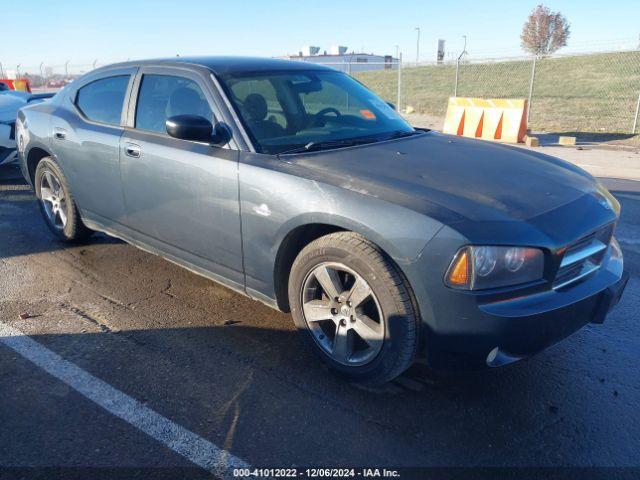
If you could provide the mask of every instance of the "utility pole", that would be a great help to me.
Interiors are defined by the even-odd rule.
[[[416,64],[420,63],[419,62],[419,57],[420,41],[420,37],[421,31],[420,27],[415,27],[415,29],[413,30],[417,31],[417,35],[416,52]]]

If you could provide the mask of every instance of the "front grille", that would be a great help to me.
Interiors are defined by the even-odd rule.
[[[614,225],[611,224],[579,240],[568,247],[562,259],[560,267],[556,275],[553,285],[554,290],[560,289],[586,278],[599,268],[605,255],[613,234]]]

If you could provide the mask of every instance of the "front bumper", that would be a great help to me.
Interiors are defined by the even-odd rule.
[[[589,323],[602,323],[608,313],[618,302],[627,284],[628,274],[623,271],[623,259],[617,246],[609,248],[601,266],[592,276],[561,291],[549,289],[534,294],[505,299],[498,299],[466,292],[452,291],[445,292],[442,299],[432,303],[433,319],[427,325],[428,333],[425,337],[424,351],[427,363],[433,368],[443,370],[466,370],[501,366],[534,355],[567,337]]]

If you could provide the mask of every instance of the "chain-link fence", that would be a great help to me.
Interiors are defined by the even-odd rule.
[[[18,64],[16,65],[4,63],[0,60],[0,78],[7,78],[11,79],[20,78],[27,78],[33,91],[39,92],[54,92],[81,75],[90,71],[100,66],[97,60],[91,63],[78,63],[66,62],[62,64],[54,64],[42,62],[38,65],[28,65]]]
[[[448,98],[452,96],[489,98],[525,98],[529,100],[529,126],[533,131],[542,132],[640,133],[640,50],[573,55],[556,55],[539,59],[528,57],[492,59],[475,59],[465,56],[459,60],[440,63],[408,63],[394,58],[384,62],[351,61],[347,54],[342,61],[327,61],[320,56],[312,62],[323,64],[350,74],[376,92],[385,100],[396,105],[401,112],[428,118],[432,126],[441,126],[447,109]],[[50,65],[44,62],[37,66],[11,66],[0,64],[0,77],[9,75],[27,77],[36,91],[54,91],[77,76],[101,65],[97,60],[92,63],[72,63]]]
[[[399,78],[395,73],[368,71],[354,74],[358,79],[386,98],[396,97],[404,112],[415,113],[442,120],[446,112],[448,97],[453,96],[489,98],[524,98],[529,100],[529,127],[535,131],[561,132],[639,133],[640,123],[638,116],[640,108],[640,50],[574,55],[558,55],[542,58],[469,59],[439,64],[402,64]],[[393,91],[400,85],[401,92]]]

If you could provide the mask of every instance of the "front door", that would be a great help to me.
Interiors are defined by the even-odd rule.
[[[127,215],[126,225],[146,242],[175,257],[239,284],[243,284],[242,256],[238,191],[238,151],[228,147],[217,147],[206,144],[173,138],[166,133],[165,122],[168,117],[185,114],[200,115],[215,123],[215,105],[206,79],[194,72],[179,68],[143,67],[133,89],[137,104],[131,106],[129,124],[120,140],[120,168]]]

